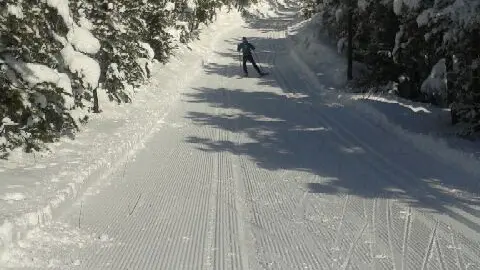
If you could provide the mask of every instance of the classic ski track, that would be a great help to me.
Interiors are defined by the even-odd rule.
[[[465,269],[464,262],[463,264],[463,259],[460,253],[459,254],[459,249],[455,240],[455,234],[452,230],[450,227],[451,242],[453,246],[454,251],[455,249],[456,261],[458,269]]]
[[[251,268],[255,269],[257,266],[253,267],[249,264],[254,263],[250,258],[249,260],[250,254],[245,250],[253,244],[249,230],[244,220],[249,218],[251,215],[247,208],[245,197],[245,189],[243,181],[240,177],[240,166],[239,159],[237,155],[231,154],[230,157],[232,160],[232,170],[233,178],[235,186],[234,188],[235,194],[235,207],[237,214],[240,218],[237,218],[238,234],[241,243],[240,244],[242,254],[241,259],[241,269],[247,269],[247,270]],[[237,145],[237,141],[239,137],[238,130],[239,132],[238,124],[238,120],[234,120],[231,127],[232,129],[233,135],[232,139],[235,145]],[[226,99],[229,109],[231,106],[232,102],[230,93],[227,91],[226,95]],[[234,73],[233,68],[229,68],[229,73],[227,77]],[[233,115],[232,110],[230,110],[229,114]]]
[[[276,75],[275,73],[275,77],[278,77]],[[310,233],[312,233],[311,231]],[[275,55],[276,57],[276,54]],[[274,57],[274,59],[275,59],[275,58]],[[278,81],[278,78],[277,79]]]
[[[390,251],[393,269],[395,270],[396,269],[395,256],[394,249],[392,241],[393,236],[392,235],[392,230],[393,222],[392,224],[391,205],[391,200],[387,199],[386,198],[387,203],[386,201],[387,207],[386,206],[387,215],[386,213],[387,221],[388,243]]]
[[[219,176],[217,206],[217,224],[229,223],[226,227],[230,229],[224,230],[225,226],[218,225],[216,229],[216,251],[219,251],[217,255],[220,260],[215,260],[218,269],[225,269],[226,265],[222,261],[226,256],[236,255],[237,263],[241,269],[249,269],[249,263],[248,255],[245,244],[251,243],[250,237],[245,234],[245,225],[242,220],[245,216],[242,204],[242,195],[244,188],[240,180],[240,174],[238,166],[233,163],[238,164],[238,159],[233,154],[221,151],[219,155],[221,163],[218,166]],[[229,106],[231,101],[229,93],[225,88],[227,79],[233,71],[232,68],[227,68],[221,80],[221,94],[217,104],[224,104],[227,106],[221,106],[215,115],[221,116],[233,115],[233,111]],[[218,141],[231,141],[230,135],[231,131],[218,131],[224,136],[219,136]],[[239,244],[232,240],[232,235],[237,235]],[[224,246],[227,241],[221,239],[230,239],[230,245]],[[231,252],[224,253],[228,248],[232,248]],[[223,216],[228,211],[228,218]],[[233,126],[239,122],[233,121]],[[236,264],[231,264],[233,269]]]
[[[228,198],[223,198],[224,195],[222,191],[224,178],[229,176],[223,174],[224,157],[225,155],[223,151],[215,153],[215,171],[211,187],[212,193],[210,200],[209,221],[209,225],[207,235],[208,242],[207,243],[207,249],[205,261],[206,265],[204,269],[220,269],[220,266],[226,266],[223,260],[225,258],[224,249],[225,251],[223,234],[225,228],[224,221],[222,205],[223,200],[228,200]],[[214,140],[215,142],[224,140],[227,132],[217,127],[212,127],[216,132]],[[215,105],[215,116],[219,116],[222,110],[218,105]],[[228,226],[227,224],[227,229],[231,229]],[[220,74],[222,77],[224,74]]]
[[[335,240],[334,245],[334,250],[339,252],[340,253],[341,250],[340,245],[340,237],[342,234],[342,229],[344,221],[348,203],[349,198],[349,194],[347,194],[344,201],[340,218],[337,227]],[[333,258],[331,258],[332,262],[332,268],[337,268],[333,266],[335,262],[340,262],[338,256],[341,254],[335,254],[336,252],[334,253],[337,257]]]
[[[376,267],[376,261],[375,259],[374,252],[376,240],[375,220],[376,214],[377,198],[374,198],[372,204],[372,210],[371,219],[369,224],[370,230],[371,228],[370,235],[370,243],[369,243],[371,262],[371,266],[374,270]],[[364,203],[366,203],[366,200],[364,200]],[[368,216],[366,216],[366,219],[368,219]],[[364,206],[365,208],[366,210],[366,206]]]
[[[197,163],[202,161],[211,162],[211,158],[202,153],[203,157],[197,158],[191,157],[192,153],[188,154],[188,147],[186,143],[181,143],[179,149],[171,149],[176,151],[174,155],[169,158],[164,164],[163,168],[167,166],[171,167],[169,171],[176,173],[169,179],[179,179],[187,164],[192,165],[194,175],[205,175],[209,175],[209,166],[204,166]],[[176,248],[180,243],[173,243],[173,247],[165,252],[165,259],[162,260],[164,268],[176,265],[179,267],[185,263],[177,260],[182,257],[186,261],[194,262],[199,260],[198,253],[199,250],[192,250],[193,246],[186,249]],[[164,234],[169,232],[168,228],[174,227],[172,219],[166,219],[163,227],[165,230],[159,228],[154,237],[147,237],[145,234],[141,243],[149,243],[157,241],[156,239],[166,238]],[[181,224],[177,224],[180,234],[184,234],[186,229],[194,227],[190,223],[196,221],[190,220],[187,217],[180,220]],[[211,134],[212,128],[208,128],[194,127],[192,131],[195,134],[199,134],[212,138],[214,134]],[[126,263],[133,258],[138,258],[142,250],[138,249],[120,260],[120,265],[127,266]],[[181,181],[179,187],[174,188],[171,192],[187,190],[188,181]],[[169,205],[168,199],[166,196],[158,200],[155,209],[162,209],[157,205]],[[155,175],[161,175],[161,170],[156,169],[149,172],[145,179],[153,179]],[[204,199],[195,199],[197,208],[191,212],[193,213],[201,211]],[[152,266],[156,264],[155,260],[160,260],[152,256],[148,256],[149,260],[145,261],[145,266]],[[166,216],[174,214],[169,210],[181,210],[182,208],[178,206],[164,207],[168,209]],[[137,192],[130,191],[131,195],[125,197],[130,197],[132,202],[136,200]],[[149,192],[154,192],[159,189],[160,183],[156,181],[153,189]],[[152,220],[144,226],[152,228],[154,220]],[[174,250],[181,251],[180,256],[174,256]],[[130,238],[126,244],[130,246],[132,241],[138,241],[138,239],[134,240]],[[202,242],[204,237],[200,235],[197,240]],[[149,193],[144,188],[140,194]],[[115,222],[116,227],[121,227],[119,222]],[[201,192],[205,196],[209,196],[208,192]],[[205,231],[200,226],[198,231]],[[186,195],[181,193],[178,196],[183,197]],[[193,158],[193,162],[187,162]],[[171,163],[179,160],[184,162],[176,162]],[[134,213],[132,219],[137,215]],[[188,206],[185,203],[184,207]],[[118,221],[118,218],[113,219]]]
[[[301,226],[304,230],[304,231],[309,233],[315,236],[318,236],[318,232],[312,231],[308,224],[312,224],[312,222],[306,219],[304,215],[303,215],[300,220],[292,220],[289,222],[296,222],[297,226]],[[323,245],[318,245],[316,241],[311,241],[310,237],[306,236],[303,241],[309,242],[313,246],[323,251],[324,254],[330,254],[331,251]],[[276,46],[269,47],[274,51],[272,63],[276,63],[277,56],[278,52]],[[304,191],[298,204],[296,205],[300,205],[306,200],[306,191]],[[323,265],[322,269],[326,267],[325,262],[319,261],[316,259],[317,265]],[[274,77],[278,82],[278,76],[276,72],[274,72]],[[293,213],[294,217],[297,212],[299,207],[297,206],[295,211]],[[286,170],[282,172],[282,176],[286,175],[288,171]],[[302,205],[300,210],[304,211],[305,205]],[[274,71],[277,70],[276,66],[272,64],[274,68]],[[278,31],[275,31],[274,34],[278,34]],[[324,239],[326,238],[322,237],[318,240]],[[325,233],[322,233],[322,236],[325,236]],[[294,184],[292,187],[297,188]],[[298,171],[296,174],[298,175]]]
[[[210,197],[208,211],[208,222],[206,235],[205,252],[205,257],[204,259],[205,263],[203,269],[214,269],[215,255],[215,225],[217,210],[216,205],[216,201],[218,196],[217,192],[218,178],[218,168],[215,168],[212,177],[210,188]],[[216,131],[214,137],[206,137],[209,138],[213,138],[216,142],[219,138],[218,130],[212,127],[213,130]],[[213,164],[214,166],[219,163],[218,158],[218,154],[214,154],[214,160]],[[218,108],[215,108],[214,115],[218,115]]]
[[[446,269],[444,260],[443,255],[439,244],[439,240],[437,237],[434,242],[436,250],[438,254],[438,258],[440,265],[441,269],[444,270]]]
[[[438,223],[436,223],[432,231],[430,239],[427,250],[425,253],[424,259],[423,261],[421,270],[425,270],[427,268],[427,264],[431,255],[432,255],[432,250],[436,241],[436,232],[438,225]]]
[[[341,243],[339,237],[341,234],[341,230],[343,226],[343,222],[346,211],[346,207],[348,203],[348,199],[344,202],[344,206],[342,212],[342,216],[341,216],[339,225],[337,229],[337,236],[335,241],[334,244],[336,248],[339,252],[342,250],[340,244]],[[287,90],[291,89],[291,87],[283,74],[283,72],[277,68],[277,72],[275,73],[277,81],[279,82],[282,87],[283,88]],[[337,263],[339,258],[334,257],[330,257],[332,258],[331,267],[334,268],[334,266],[332,265],[334,265],[336,261]],[[349,227],[347,231],[354,230],[354,228],[350,227]],[[358,218],[362,217],[362,214],[357,214]],[[331,255],[338,253],[337,257],[338,256],[342,253],[335,252]],[[363,209],[359,210],[357,210],[357,212],[362,213]],[[348,193],[346,197],[347,198],[348,198]],[[351,239],[350,241],[354,240],[355,239]]]
[[[230,156],[231,154],[222,151],[220,154],[223,158],[218,168],[220,172],[219,193],[222,195],[218,197],[219,204],[218,209],[222,210],[217,211],[220,215],[219,221],[226,218],[221,215],[228,212],[227,227],[229,230],[222,230],[222,226],[218,228],[218,236],[220,244],[217,250],[221,251],[220,258],[222,259],[226,259],[226,255],[230,256],[235,255],[237,259],[240,258],[240,263],[243,257],[241,251],[238,241],[241,241],[241,238],[236,241],[230,239],[232,235],[239,236],[238,229],[239,220],[244,217],[237,217],[239,206],[236,202],[235,197],[235,180],[233,174],[233,165]],[[221,103],[227,103],[222,110],[222,115],[229,114],[228,105],[227,93],[225,89],[225,80],[222,76],[221,82],[222,88]],[[219,139],[222,141],[229,141],[229,131],[223,131],[223,137]],[[226,263],[221,263],[220,259],[216,269],[224,269],[228,268]],[[231,269],[235,269],[237,264],[231,263]],[[224,76],[228,77],[229,73],[228,68]],[[232,249],[226,254],[222,253],[227,250],[230,248]],[[229,239],[230,245],[225,245],[227,244],[225,239]],[[232,191],[233,193],[233,199],[232,196]]]
[[[309,249],[305,244],[313,244],[311,239],[298,235],[294,236],[286,234],[286,232],[282,230],[277,230],[276,227],[272,227],[271,224],[283,224],[291,229],[295,231],[295,227],[288,225],[292,221],[288,219],[279,219],[279,217],[269,215],[268,211],[264,211],[261,207],[261,205],[255,204],[253,205],[254,215],[254,220],[252,225],[258,230],[262,232],[256,239],[261,238],[257,246],[264,254],[268,254],[270,249],[270,256],[266,255],[262,258],[271,258],[271,261],[282,261],[287,265],[294,267],[299,265],[298,259],[294,258],[287,252],[285,252],[285,248],[295,246],[304,252],[302,254],[316,254],[311,249],[311,245]],[[253,183],[265,178],[263,177],[257,179],[258,173],[251,169],[249,170],[244,170],[245,176],[249,186]],[[315,260],[310,265],[320,265],[323,263],[312,256],[311,260]],[[248,167],[247,163],[243,160],[244,167]],[[281,242],[278,245],[275,241],[277,240]],[[307,258],[304,257],[303,261],[308,261]],[[295,241],[292,237],[297,238]],[[267,235],[271,237],[266,238]],[[271,254],[272,250],[274,254]],[[300,233],[301,231],[296,232]]]
[[[410,237],[410,232],[412,216],[413,214],[410,207],[408,207],[407,210],[406,217],[404,225],[404,230],[402,248],[402,265],[401,270],[405,269],[406,262],[407,258],[408,244],[409,243],[408,241]]]
[[[432,224],[430,223],[434,223],[434,221],[430,221],[429,223]],[[390,239],[389,242],[391,243]],[[385,169],[382,170],[383,172],[384,170]],[[474,245],[473,248],[475,248]],[[425,219],[424,221],[426,221]],[[282,77],[282,79],[283,79],[283,78]],[[337,124],[338,124],[338,123],[337,122]],[[398,168],[398,167],[397,166],[397,168]],[[385,173],[386,172],[384,172],[384,173]],[[430,226],[431,226],[431,225],[430,224]],[[390,243],[390,245],[391,245],[391,244]]]
[[[391,225],[390,225],[386,228],[389,232],[387,238],[388,246],[390,246],[390,250],[392,254],[392,264],[394,268],[395,266],[394,259],[395,257],[392,246],[392,234],[390,229]],[[423,222],[427,222],[426,225],[431,228],[432,224],[436,224],[434,219],[429,218],[422,213],[422,215],[415,215],[416,219],[420,218]],[[369,162],[377,171],[387,175],[392,176],[393,173],[386,171],[387,167],[383,168],[379,168],[379,166],[375,166],[374,162],[373,160]],[[280,76],[275,71],[274,76],[280,84],[280,85],[284,85],[288,84],[286,81],[285,76]],[[347,134],[343,133],[345,135],[350,135],[346,137],[353,137],[354,141],[360,141],[354,135],[349,132],[345,133]],[[388,206],[387,211],[388,209],[388,214],[387,214],[389,222],[386,223],[392,224],[391,221],[391,212]],[[408,242],[404,242],[404,248],[401,249],[404,251],[406,251],[408,247]],[[377,157],[378,157],[385,162],[385,159],[381,154],[377,153]],[[275,53],[274,61],[276,64],[277,60],[276,55]],[[341,124],[335,121],[336,122],[336,126],[341,126]],[[308,85],[308,82],[306,82],[307,86],[311,89],[311,86]],[[402,172],[405,172],[405,170],[401,169]],[[278,68],[274,70],[278,72]],[[395,166],[397,170],[398,170],[398,166]],[[391,201],[387,198],[387,202]],[[440,241],[436,241],[437,244]],[[386,163],[390,166],[391,164]],[[343,127],[341,128],[345,131]],[[348,138],[347,141],[349,141]],[[410,177],[412,177],[411,174]],[[287,88],[288,90],[288,85]],[[333,119],[328,119],[331,120]],[[398,181],[393,181],[396,182]]]
[[[358,142],[362,146],[369,150],[373,153],[378,157],[380,157],[380,160],[388,164],[382,168],[377,165],[379,164],[375,164],[371,161],[368,161],[372,167],[376,167],[376,169],[382,171],[391,177],[389,179],[397,179],[400,177],[392,172],[385,169],[387,167],[393,167],[397,171],[401,171],[401,173],[406,174],[410,179],[413,175],[403,169],[399,169],[399,166],[393,165],[389,161],[381,157],[383,156],[371,148],[373,147],[367,146],[353,135],[353,134],[341,126],[341,124],[336,121],[332,119],[328,119],[335,122],[336,122],[337,127],[341,128],[344,131],[353,139],[351,140]],[[431,228],[436,221],[432,217],[428,217],[425,213],[420,214],[422,215],[417,215],[417,219],[420,216],[424,222],[427,222]],[[471,243],[466,245],[475,250],[478,250],[478,245],[470,242]],[[414,191],[407,187],[406,190],[410,192],[418,193]],[[394,183],[398,184],[402,182],[397,180]],[[328,116],[318,116],[325,119]],[[306,83],[308,86],[309,82],[307,79]],[[403,188],[406,187],[403,185],[399,185]],[[365,121],[360,119],[359,119],[359,121]],[[467,253],[471,251],[466,250]],[[473,254],[469,257],[474,256]],[[368,122],[365,123],[369,124]]]
[[[133,188],[124,196],[120,198],[116,205],[108,204],[102,210],[107,210],[114,222],[110,224],[104,224],[99,226],[115,231],[122,231],[122,222],[117,222],[119,219],[132,220],[142,211],[141,207],[145,205],[143,194],[152,193],[159,190],[160,186],[169,186],[172,188],[172,184],[165,183],[161,184],[156,181],[152,190],[147,190],[147,185],[143,186],[137,184],[138,182],[133,183]],[[187,143],[181,143],[179,148],[172,148],[165,161],[161,163],[162,166],[149,171],[144,175],[147,181],[156,175],[161,175],[163,170],[168,166],[175,175],[169,179],[178,179],[181,175],[185,168],[185,165],[189,164],[193,170],[193,175],[208,175],[210,170],[210,166],[202,166],[199,162],[211,163],[211,158],[200,153],[203,157],[198,158],[189,157]],[[194,250],[192,246],[185,249],[178,248],[178,241],[162,255],[166,257],[158,263],[158,256],[146,256],[146,260],[138,261],[150,269],[159,263],[162,263],[163,269],[174,266],[185,266],[184,262],[177,260],[180,258],[187,262],[200,261],[198,250]],[[135,239],[127,237],[122,245],[113,249],[121,251],[123,246],[133,246],[133,242],[138,242],[150,245],[158,239],[165,238],[165,234],[169,235],[169,228],[176,226],[182,235],[188,227],[192,227],[191,222],[186,214],[187,218],[181,218],[179,224],[173,225],[173,219],[164,219],[163,228],[159,228],[154,236],[140,235],[140,239]],[[122,257],[116,257],[114,263],[120,266],[127,267],[134,258],[138,258],[142,251],[134,248],[131,252]],[[194,134],[206,135],[209,138],[215,138],[211,132],[214,128],[202,128],[194,125],[190,131]],[[99,254],[100,258],[87,261],[86,265],[106,264],[111,259],[106,256],[100,256],[104,254],[101,249]],[[180,192],[179,196],[182,197],[186,196],[184,192],[190,181],[181,181],[179,187],[174,188]],[[155,201],[156,209],[162,209],[162,207],[157,207],[168,205],[168,197],[164,196]],[[190,210],[193,212],[199,212],[202,207],[201,199],[194,199],[197,203],[197,207]],[[150,228],[155,225],[155,218],[148,220],[143,226]],[[92,209],[85,215],[92,214],[100,216],[104,213],[94,211],[101,209]],[[178,210],[182,210],[182,207],[177,206],[175,207],[164,207],[164,209]],[[113,211],[120,208],[118,204],[126,206],[124,211]],[[199,192],[204,196],[209,196],[216,197],[207,192]],[[173,256],[175,251],[180,251],[179,256]],[[174,214],[167,210],[165,216]],[[197,227],[198,231],[206,231],[201,227]],[[200,235],[197,240],[203,241],[203,237]],[[187,204],[183,204],[183,210],[186,210]],[[215,180],[211,190],[215,190]],[[126,166],[123,171],[127,171],[128,178],[128,171]],[[117,172],[116,178],[120,177]],[[182,162],[171,162],[174,161],[184,161]],[[193,162],[188,162],[193,158]],[[89,207],[87,203],[84,207]]]
[[[152,176],[161,175],[162,171],[167,167],[171,167],[173,165],[174,170],[170,169],[170,171],[180,172],[181,170],[177,167],[181,167],[185,164],[175,162],[172,164],[167,160],[182,160],[186,161],[185,154],[186,144],[181,144],[179,149],[173,148],[170,153],[175,153],[172,155],[167,155],[166,162],[161,165],[160,167],[148,172],[145,176],[146,179],[152,179]],[[130,195],[124,197],[125,199],[130,201],[127,206],[135,203],[138,194],[146,194],[155,192],[159,187],[160,183],[156,181],[153,186],[154,188],[149,191],[146,189],[148,185],[133,185],[135,186],[129,193]],[[130,210],[130,207],[126,207],[124,212],[120,211],[115,212],[113,208],[118,208],[118,205],[109,205],[112,207],[107,208],[108,212],[112,212],[116,214],[113,218],[114,221],[122,218],[126,215],[126,219],[132,219],[136,217],[137,213],[135,211],[131,216],[127,214]],[[136,251],[130,253],[118,261],[120,265],[124,265],[133,258],[137,258],[141,249],[137,249]],[[121,222],[115,222],[113,227],[109,224],[105,226],[112,228],[116,231],[121,230]],[[158,237],[149,237],[142,235],[143,240],[140,242],[146,243],[150,243]],[[166,196],[159,199],[155,205],[166,205],[168,204]],[[145,261],[145,265],[154,264],[155,257],[151,256],[149,260]],[[126,245],[131,245],[133,241],[138,241],[128,237],[127,239]],[[147,228],[152,228],[154,220],[151,219],[149,223],[145,224]],[[170,227],[172,220],[167,219],[164,227]],[[203,166],[194,165],[194,168],[205,167]],[[173,265],[168,261],[164,261],[168,265]],[[161,231],[163,230],[157,230],[157,236]],[[138,211],[141,211],[140,207],[136,207]],[[185,228],[186,225],[182,225],[181,228]],[[182,186],[179,190],[184,190]],[[143,204],[141,200],[139,206]],[[170,179],[174,179],[177,177],[173,177]],[[102,263],[102,259],[98,262]],[[202,160],[201,158],[196,160]],[[138,188],[142,188],[137,191]],[[160,209],[157,206],[156,209]],[[170,256],[166,257],[170,259]],[[122,201],[124,201],[123,197]]]
[[[342,265],[342,269],[347,269],[351,259],[353,251],[357,244],[360,239],[368,226],[368,222],[365,222],[364,226],[363,226],[361,231],[357,234],[357,236],[354,241],[355,242],[352,242],[348,251],[347,256],[343,264]]]
[[[257,204],[255,205],[256,201],[264,195],[274,194],[282,194],[282,191],[286,189],[281,187],[286,185],[285,181],[280,181],[276,180],[281,178],[276,177],[272,180],[270,176],[277,175],[282,176],[285,172],[279,173],[266,172],[262,170],[262,171],[253,174],[255,180],[247,181],[247,182],[259,184],[261,180],[270,179],[270,184],[262,188],[252,188],[252,190],[262,190],[254,197],[250,197],[250,201],[254,206],[254,212],[263,214],[262,219],[269,218],[267,213],[262,213],[263,209],[259,209]],[[289,240],[292,236],[287,235],[282,231],[278,231],[267,224],[275,224],[266,222],[265,225],[262,225],[263,221],[257,219],[261,217],[255,214],[257,221],[253,224],[255,228],[262,230],[264,232],[272,231],[275,234],[269,236],[274,236],[274,239],[278,239],[283,243],[287,242],[286,246],[293,246],[296,244],[298,248],[305,251],[301,253],[306,254],[310,253],[307,247],[303,245],[299,245],[298,243],[303,243],[301,239],[296,240],[298,241]],[[283,251],[284,245],[279,246],[270,240],[263,238],[268,243],[259,244],[264,247],[256,247],[266,252],[264,248],[269,246],[274,249],[276,254],[281,254],[280,259],[286,256],[286,260],[283,261],[292,267],[300,265],[298,259],[289,255]],[[292,206],[297,204],[285,200],[279,205],[277,204],[282,213],[286,213],[291,212]],[[267,196],[266,198],[271,204],[275,204],[278,200]],[[243,158],[243,168],[247,168],[250,163]],[[317,265],[321,263],[312,256],[311,257],[315,260],[309,263],[313,265]],[[293,221],[289,217],[292,215],[285,215],[284,219],[288,222]],[[271,56],[267,56],[267,62],[272,62]],[[304,262],[309,260],[305,255],[302,261]],[[306,239],[303,242],[311,242]],[[247,174],[249,170],[244,170]],[[265,268],[269,266],[264,264]],[[246,179],[251,178],[247,176]],[[276,217],[269,217],[272,219]]]

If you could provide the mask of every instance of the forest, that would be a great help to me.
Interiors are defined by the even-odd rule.
[[[122,103],[132,102],[135,90],[147,81],[154,62],[166,63],[176,47],[197,37],[200,26],[213,22],[220,7],[239,8],[249,5],[249,0],[145,0],[139,1],[119,0],[115,1],[97,0],[0,0],[0,158],[6,158],[12,149],[21,148],[26,152],[39,151],[63,136],[74,135],[91,114],[101,112],[98,96],[99,91],[108,94],[109,102]],[[345,53],[344,46],[347,39],[347,17],[351,9],[353,28],[353,61],[363,64],[368,72],[354,80],[359,89],[389,90],[404,98],[433,104],[451,109],[452,124],[461,126],[460,135],[471,138],[480,133],[480,0],[300,0],[303,6],[301,12],[305,19],[318,20],[318,31],[339,48],[340,53]]]
[[[458,125],[459,135],[469,139],[477,139],[480,131],[480,1],[476,0],[303,0],[302,16],[315,20],[318,25],[319,34],[337,46],[340,53],[346,54],[346,45],[348,34],[348,18],[350,13],[352,24],[352,35],[353,59],[367,70],[354,79],[354,86],[365,91],[390,91],[403,98],[416,101],[430,103],[445,108],[450,108],[452,125]]]
[[[226,6],[230,8],[244,6],[248,2],[233,0],[144,0],[140,1],[120,0],[113,1],[99,0],[0,0],[0,158],[6,158],[12,149],[21,148],[26,152],[39,151],[46,148],[47,143],[57,141],[61,136],[74,135],[79,129],[79,125],[86,122],[91,114],[101,112],[101,105],[98,101],[98,92],[103,91],[108,94],[110,102],[122,103],[131,102],[135,89],[147,81],[154,62],[166,63],[176,47],[181,43],[187,43],[197,37],[199,27],[214,21],[218,9]]]

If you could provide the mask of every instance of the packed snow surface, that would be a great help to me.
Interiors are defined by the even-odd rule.
[[[478,163],[439,143],[429,134],[419,134],[395,123],[397,119],[388,117],[397,112],[412,123],[420,115],[434,115],[433,109],[386,98],[370,99],[344,93],[344,62],[335,49],[318,42],[313,25],[305,24],[292,34],[287,27],[298,22],[293,5],[271,5],[272,9],[262,18],[251,17],[242,25],[238,12],[222,13],[189,48],[181,47],[168,65],[154,65],[152,81],[136,95],[134,103],[120,106],[107,103],[103,104],[104,113],[93,117],[75,140],[66,140],[55,144],[50,155],[34,156],[13,152],[12,159],[1,163],[0,212],[5,213],[0,221],[0,267],[8,269],[54,268],[60,269],[401,269],[480,269],[480,223]],[[244,35],[256,46],[255,56],[261,68],[271,74],[259,78],[249,64],[249,78],[242,77],[235,45]],[[384,114],[379,113],[383,105],[389,109]],[[301,51],[307,43],[310,49]]]

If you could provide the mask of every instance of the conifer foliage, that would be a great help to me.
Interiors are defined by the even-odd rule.
[[[365,64],[370,70],[368,76],[357,80],[360,85],[379,86],[388,83],[395,86],[395,90],[399,96],[423,102],[429,102],[441,106],[450,106],[452,110],[452,122],[463,126],[462,135],[474,135],[480,133],[480,45],[480,0],[351,0],[354,12],[353,18],[354,22],[354,60]],[[315,16],[321,23],[319,29],[333,40],[343,42],[347,36],[346,28],[347,20],[345,14],[350,0],[303,0],[303,15],[308,18]]]
[[[106,92],[111,102],[121,103],[132,101],[135,90],[149,78],[152,66],[155,61],[166,63],[178,44],[188,42],[194,38],[199,27],[212,21],[221,5],[234,5],[235,0],[141,0],[137,1],[123,0],[0,0],[0,157],[6,158],[10,150],[20,147],[27,151],[38,150],[46,147],[46,142],[52,142],[65,135],[73,135],[92,112],[102,112],[97,96],[100,91]]]

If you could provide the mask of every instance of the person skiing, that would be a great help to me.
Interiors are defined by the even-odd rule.
[[[248,72],[246,64],[247,61],[251,62],[254,68],[255,68],[259,75],[266,75],[266,73],[264,73],[260,70],[255,61],[252,55],[252,50],[255,50],[255,47],[250,43],[248,41],[246,37],[242,37],[242,42],[238,44],[237,48],[237,52],[241,52],[239,51],[242,50],[243,58],[243,67],[244,75],[248,77]]]

